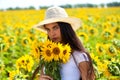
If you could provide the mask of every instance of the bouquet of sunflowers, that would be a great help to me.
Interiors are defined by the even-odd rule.
[[[61,66],[59,66],[63,63],[66,63],[69,59],[70,57],[71,49],[69,45],[68,44],[64,45],[60,43],[55,43],[49,40],[45,41],[42,45],[38,46],[39,47],[35,50],[40,53],[40,65],[39,63],[40,67],[40,70],[44,65],[45,71],[44,69],[45,74],[50,76],[55,80],[61,80],[60,74],[60,70]]]

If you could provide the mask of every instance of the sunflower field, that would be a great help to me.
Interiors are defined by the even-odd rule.
[[[36,45],[42,45],[42,43],[40,43],[44,41],[48,38],[46,34],[32,28],[32,26],[36,24],[44,19],[44,14],[45,10],[14,10],[12,11],[0,11],[0,80],[29,80],[39,63],[39,60],[40,54],[37,54],[35,49]],[[82,22],[82,27],[79,28],[76,32],[78,36],[81,40],[83,43],[85,47],[89,52],[93,60],[93,62],[96,74],[97,79],[95,80],[120,80],[120,7],[114,7],[110,8],[76,8],[66,9],[67,13],[68,11],[69,16],[74,16],[80,18]],[[36,75],[36,80],[38,80],[38,75]]]

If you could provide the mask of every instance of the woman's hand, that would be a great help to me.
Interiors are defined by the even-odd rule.
[[[54,79],[49,76],[45,75],[41,74],[43,75],[40,75],[40,80],[52,80]]]
[[[49,76],[44,74],[44,70],[43,72],[44,67],[42,67],[39,80],[52,80],[54,79]]]

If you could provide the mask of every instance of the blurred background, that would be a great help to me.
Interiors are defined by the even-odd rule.
[[[32,26],[38,23],[44,19],[44,14],[46,9],[51,6],[60,6],[64,8],[70,16],[79,17],[82,21],[82,27],[80,28],[76,31],[77,35],[84,45],[92,57],[95,70],[97,79],[95,80],[120,80],[120,0],[0,0],[0,80],[30,80],[30,79],[33,74],[34,70],[36,69],[39,64],[40,52],[36,50],[36,47],[41,45],[47,38],[46,34],[40,31],[33,29]],[[38,80],[39,73],[35,76],[35,80]]]
[[[120,6],[120,1],[118,0],[45,0],[47,1],[39,0],[0,0],[0,9],[3,10],[8,10],[23,9],[41,9],[46,8],[50,6],[62,6],[66,8],[71,8],[76,7],[74,8],[81,7],[107,7]]]

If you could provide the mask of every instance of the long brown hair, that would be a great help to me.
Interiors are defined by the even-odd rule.
[[[69,43],[69,44],[73,50],[76,50],[86,53],[89,59],[89,67],[90,65],[89,69],[88,73],[89,72],[88,76],[90,77],[88,78],[92,78],[89,80],[93,80],[93,75],[95,78],[94,68],[93,67],[92,60],[89,54],[85,49],[82,43],[77,36],[75,32],[71,26],[70,24],[62,22],[57,22],[60,27],[62,39],[62,42],[65,44]]]

